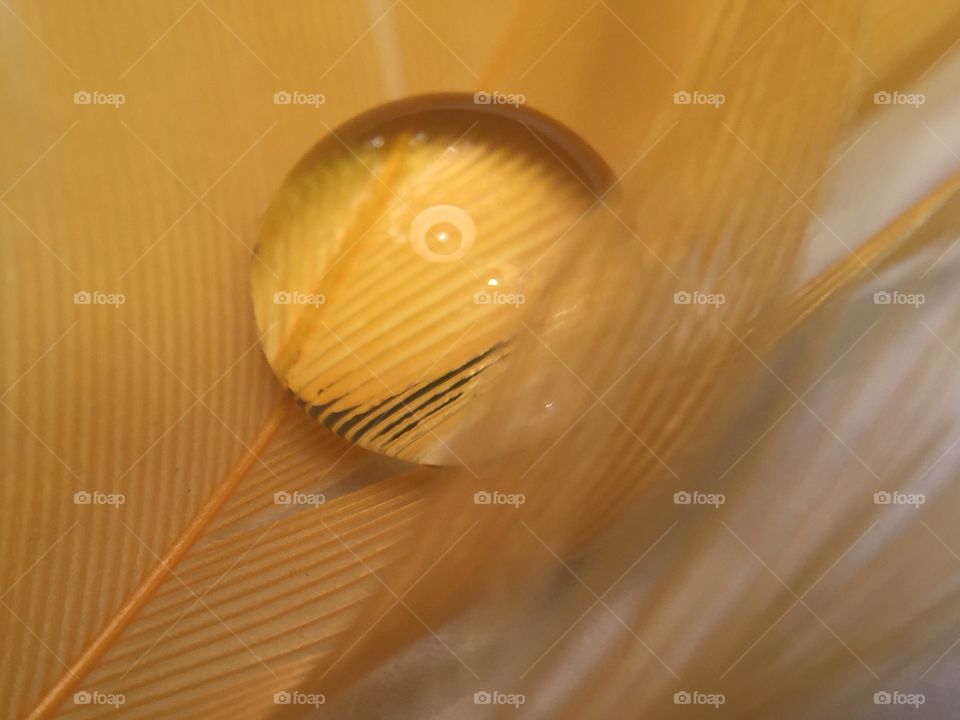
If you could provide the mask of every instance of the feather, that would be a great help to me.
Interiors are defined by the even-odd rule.
[[[722,693],[724,715],[799,717],[872,708],[872,693],[935,677],[957,631],[956,548],[951,519],[957,349],[951,252],[958,210],[951,152],[936,181],[902,191],[898,211],[870,233],[833,237],[829,203],[849,201],[831,181],[869,129],[894,111],[871,103],[874,93],[924,88],[952,63],[960,6],[947,0],[916,7],[898,0],[698,3],[442,3],[431,0],[266,7],[204,1],[78,12],[68,21],[43,6],[3,5],[6,67],[2,89],[10,151],[3,158],[3,457],[2,698],[6,717],[92,716],[109,697],[130,717],[251,717],[302,715],[310,706],[277,704],[276,692],[297,691],[334,717],[465,717],[479,712],[473,693],[521,694],[526,717],[680,716],[674,692]],[[537,264],[538,297],[527,305],[499,380],[448,438],[461,463],[447,468],[415,465],[352,446],[297,409],[263,361],[247,283],[256,233],[272,193],[308,146],[358,113],[396,97],[450,89],[516,92],[587,140],[619,180]],[[925,493],[924,508],[873,505],[873,492]],[[723,508],[674,506],[678,490],[724,496]],[[291,91],[324,94],[319,107],[275,106],[273,94]],[[875,305],[873,292],[923,293],[924,307]],[[818,227],[839,254],[809,272]],[[477,491],[523,499],[517,507],[475,504]],[[677,104],[674,92],[713,96],[713,104]],[[293,507],[276,498],[295,491],[316,502]]]

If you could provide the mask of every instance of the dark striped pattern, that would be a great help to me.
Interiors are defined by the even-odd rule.
[[[474,381],[492,365],[505,358],[508,342],[500,342],[471,359],[423,384],[413,384],[402,393],[389,396],[365,408],[357,405],[338,407],[345,398],[339,397],[321,403],[309,403],[295,393],[298,404],[307,408],[310,415],[316,418],[326,426],[352,442],[364,441],[365,445],[383,451],[405,448],[430,435],[443,421],[456,412],[458,403],[472,397],[476,389]]]

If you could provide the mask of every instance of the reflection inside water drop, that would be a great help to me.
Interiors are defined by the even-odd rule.
[[[432,251],[441,255],[454,253],[462,245],[463,239],[463,234],[457,226],[448,222],[442,222],[434,225],[429,228],[426,233],[426,239],[427,247]]]
[[[536,294],[540,273],[530,271],[590,206],[611,176],[601,161],[569,131],[528,108],[474,106],[471,97],[437,96],[388,105],[343,125],[314,148],[293,170],[267,212],[252,270],[254,307],[267,358],[278,377],[319,421],[349,441],[378,452],[418,462],[457,463],[448,443],[495,377],[519,328],[524,305]],[[273,303],[277,293],[292,297],[323,295],[324,304]]]

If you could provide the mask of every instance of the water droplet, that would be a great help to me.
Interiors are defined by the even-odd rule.
[[[390,104],[350,121],[311,150],[289,175],[265,216],[251,275],[254,306],[265,353],[276,375],[322,424],[362,447],[413,462],[457,463],[446,449],[447,440],[493,382],[519,326],[519,309],[527,282],[524,274],[589,207],[611,177],[603,163],[571,132],[528,108],[474,106],[471,96],[435,96]],[[273,297],[323,298],[323,303],[275,303]]]

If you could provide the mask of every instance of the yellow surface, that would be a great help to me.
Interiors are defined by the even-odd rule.
[[[249,296],[250,257],[269,199],[293,164],[330,128],[387,100],[424,92],[491,90],[517,92],[588,140],[623,181],[626,204],[585,224],[575,242],[601,232],[611,251],[575,255],[579,273],[562,277],[545,309],[569,313],[577,323],[546,337],[558,358],[528,336],[520,356],[536,363],[553,395],[512,375],[511,394],[460,453],[468,460],[512,447],[510,402],[561,408],[556,436],[580,422],[551,455],[548,443],[481,475],[486,483],[531,494],[527,518],[554,547],[572,551],[637,499],[645,485],[669,478],[657,460],[675,464],[735,386],[726,368],[758,368],[738,342],[761,307],[780,299],[793,276],[809,214],[792,193],[815,192],[837,144],[885,79],[916,77],[952,46],[957,3],[868,2],[854,7],[832,2],[639,3],[625,2],[261,2],[37,3],[4,1],[0,7],[0,104],[5,144],[0,161],[0,304],[3,308],[2,415],[0,690],[6,717],[92,716],[98,709],[73,703],[77,690],[125,694],[125,717],[264,717],[278,689],[320,687],[332,695],[426,629],[411,616],[392,613],[369,635],[368,629],[411,586],[408,602],[432,628],[481,592],[541,566],[544,549],[519,527],[463,501],[485,486],[473,471],[449,475],[414,471],[351,447],[294,409],[262,356]],[[667,299],[677,290],[709,283],[736,265],[719,287],[738,288],[722,317],[680,313]],[[686,112],[671,103],[672,93],[699,87],[728,92],[725,109]],[[274,492],[327,492],[320,515],[275,505]],[[319,108],[273,104],[282,90],[325,94]],[[121,506],[74,504],[77,492],[123,493]],[[82,292],[124,297],[122,304],[74,304]],[[111,104],[74,104],[76,92],[102,93]],[[776,223],[772,242],[756,242]]]

